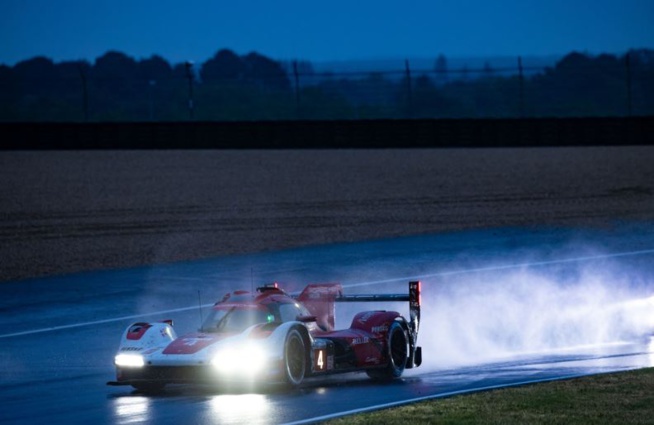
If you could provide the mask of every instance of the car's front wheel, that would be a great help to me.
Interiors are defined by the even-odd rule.
[[[305,346],[304,341],[300,333],[297,329],[293,329],[287,334],[284,347],[284,365],[285,379],[288,384],[292,386],[298,386],[302,381],[306,372],[306,363]]]

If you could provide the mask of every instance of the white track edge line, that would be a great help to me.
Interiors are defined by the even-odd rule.
[[[74,328],[115,322],[119,321],[136,319],[156,315],[185,311],[213,306],[215,304],[211,303],[212,304],[205,304],[200,306],[186,307],[141,314],[101,320],[89,322],[84,322],[73,324],[57,326],[33,330],[32,330],[0,335],[0,339],[34,334],[69,329]]]

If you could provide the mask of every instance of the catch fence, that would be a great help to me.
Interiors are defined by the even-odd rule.
[[[515,58],[514,64],[448,67],[443,61],[435,60],[432,66],[416,65],[406,61],[375,69],[320,69],[306,62],[279,63],[279,72],[260,71],[208,74],[204,68],[182,63],[168,72],[149,73],[116,69],[113,73],[101,73],[88,64],[67,63],[65,68],[55,64],[52,69],[24,70],[0,66],[0,122],[46,121],[94,122],[316,120],[467,118],[610,117],[654,115],[654,55],[648,51],[637,55],[591,57],[579,54],[571,54],[548,66],[532,64],[521,58]]]

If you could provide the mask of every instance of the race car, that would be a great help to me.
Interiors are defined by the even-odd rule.
[[[337,373],[364,372],[374,379],[391,379],[400,377],[405,369],[420,366],[422,359],[421,347],[416,345],[420,318],[420,281],[409,282],[408,294],[356,295],[344,295],[341,284],[310,284],[298,295],[290,295],[274,284],[260,286],[255,292],[239,291],[228,293],[214,305],[199,331],[177,337],[171,321],[131,324],[123,333],[115,359],[116,379],[107,385],[130,385],[140,391],[158,391],[173,383],[196,383],[219,384],[235,381],[258,381],[283,384],[293,388],[300,385],[305,378]],[[340,302],[383,302],[387,301],[409,301],[409,320],[394,311],[375,310],[361,312],[355,315],[348,329],[335,330],[335,303]]]

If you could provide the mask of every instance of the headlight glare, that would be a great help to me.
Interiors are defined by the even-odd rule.
[[[225,348],[217,352],[212,360],[212,364],[220,373],[237,374],[254,374],[260,371],[264,366],[266,362],[266,358],[264,350],[256,344],[249,344],[245,346],[236,348]]]
[[[137,368],[139,367],[143,367],[145,363],[143,356],[136,354],[118,354],[115,358],[115,365],[122,367],[133,367]]]

